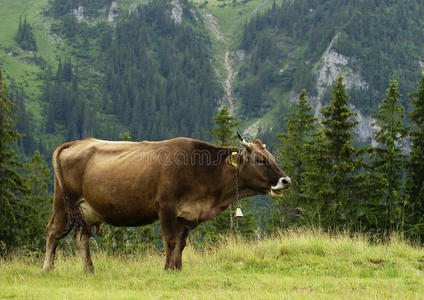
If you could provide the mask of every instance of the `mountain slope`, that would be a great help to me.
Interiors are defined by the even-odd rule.
[[[371,122],[370,113],[375,112],[391,77],[395,76],[400,82],[400,87],[403,95],[402,102],[407,107],[407,93],[414,89],[424,63],[423,19],[424,7],[420,1],[401,2],[395,1],[386,1],[382,3],[374,1],[344,1],[298,0],[279,3],[272,1],[211,1],[206,4],[202,1],[197,1],[204,11],[216,20],[215,27],[219,28],[230,42],[231,57],[235,76],[232,82],[232,91],[231,96],[239,109],[237,113],[244,120],[245,132],[255,135],[263,128],[271,129],[276,132],[280,131],[283,124],[282,120],[287,112],[288,104],[303,87],[314,100],[316,114],[329,99],[329,87],[333,84],[339,73],[344,74],[352,100],[352,108],[359,114],[358,118],[362,121],[357,135],[363,140],[367,140],[371,134]],[[221,51],[221,58],[225,57]]]
[[[290,2],[284,2],[279,6],[274,4],[270,9],[254,18],[247,24],[240,48],[247,52],[247,58],[242,67],[237,80],[241,83],[238,90],[245,113],[254,116],[263,116],[289,92],[292,98],[294,93],[298,93],[302,88],[306,88],[315,101],[317,108],[328,101],[328,86],[332,85],[339,73],[344,73],[352,99],[352,103],[365,115],[376,110],[391,77],[395,76],[400,82],[401,91],[404,96],[414,89],[420,75],[421,64],[424,59],[424,22],[422,18],[424,7],[420,1],[410,1],[406,3],[395,1],[377,2],[298,0]],[[403,97],[402,103],[407,107],[407,97]]]
[[[61,141],[92,136],[108,139],[119,139],[123,132],[129,131],[133,139],[162,139],[178,136],[189,136],[209,140],[208,130],[212,127],[212,117],[215,113],[222,93],[211,64],[211,44],[202,19],[194,6],[185,0],[165,1],[72,1],[52,0],[47,3],[40,1],[35,5],[26,3],[27,11],[9,1],[3,1],[12,21],[7,33],[1,33],[3,53],[0,62],[12,84],[10,90],[23,88],[29,109],[38,123],[33,133],[37,146],[45,153],[49,153]],[[31,53],[22,51],[13,38],[18,28],[20,14],[28,11],[27,19],[35,34],[39,51]],[[39,57],[39,60],[23,61],[28,56]],[[30,69],[33,73],[28,73],[25,68]],[[46,39],[38,38],[44,34]]]
[[[184,135],[209,139],[207,131],[211,126],[211,117],[221,105],[227,103],[232,111],[240,118],[245,132],[253,136],[271,130],[268,137],[282,130],[289,103],[303,87],[314,100],[316,112],[328,101],[329,88],[339,73],[344,73],[353,103],[362,121],[359,133],[366,140],[371,133],[370,113],[375,111],[391,76],[399,79],[404,105],[409,91],[414,89],[424,58],[423,5],[417,0],[408,2],[386,1],[382,3],[372,1],[306,0],[284,1],[280,4],[270,1],[253,0],[247,1],[194,0],[194,6],[186,1],[109,0],[89,1],[42,0],[20,1],[0,0],[2,19],[0,33],[0,65],[4,70],[12,91],[22,88],[27,111],[32,114],[31,123],[36,147],[47,153],[56,145],[65,140],[93,135],[104,138],[119,139],[121,134],[128,130],[134,139],[160,139],[178,135]],[[26,17],[34,32],[38,48],[36,52],[23,51],[14,40],[20,16]],[[64,81],[62,71],[66,61],[72,72],[74,79]]]

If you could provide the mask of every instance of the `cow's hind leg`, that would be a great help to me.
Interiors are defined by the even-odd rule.
[[[175,209],[168,207],[162,207],[159,211],[159,216],[162,234],[164,246],[166,253],[166,257],[165,270],[171,269],[175,269],[174,260],[174,251],[176,244],[176,232],[177,218],[176,214]]]
[[[58,245],[59,241],[62,237],[66,236],[67,232],[68,217],[63,202],[61,193],[55,193],[53,205],[53,213],[47,227],[46,249],[45,258],[43,269],[45,271],[52,269],[54,266],[54,261],[56,249]]]
[[[186,245],[186,241],[188,236],[189,230],[185,225],[178,222],[177,225],[177,229],[176,246],[174,252],[174,264],[176,269],[178,270],[182,270],[182,253]]]
[[[94,267],[91,259],[90,248],[89,242],[90,238],[87,234],[83,233],[83,231],[81,227],[77,230],[75,237],[75,239],[84,267],[85,271],[90,273],[94,273]]]

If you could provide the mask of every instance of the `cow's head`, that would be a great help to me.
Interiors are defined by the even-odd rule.
[[[291,179],[279,168],[273,155],[267,151],[266,146],[260,140],[256,139],[251,142],[248,142],[243,139],[239,133],[238,134],[244,149],[232,159],[237,159],[239,170],[240,182],[247,188],[263,194],[270,193],[274,196],[280,195],[286,189],[291,185]]]

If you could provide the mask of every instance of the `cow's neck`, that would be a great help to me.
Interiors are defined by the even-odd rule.
[[[234,166],[229,163],[227,158],[232,155],[233,152],[238,152],[241,148],[229,147],[215,147],[227,153],[223,156],[219,156],[220,162],[214,167],[222,170],[217,172],[219,174],[220,172],[220,183],[216,182],[213,186],[216,188],[220,189],[219,197],[215,200],[218,202],[214,204],[221,207],[228,207],[232,202],[236,201],[236,170]],[[244,186],[242,181],[239,181],[239,198],[247,197],[257,195],[258,193]],[[214,173],[212,170],[209,171]]]
[[[221,177],[222,179],[221,186],[223,187],[219,201],[219,206],[229,206],[233,202],[237,200],[236,191],[236,168],[229,164],[223,167],[223,173]],[[239,181],[238,184],[239,199],[246,197],[257,195],[258,193],[250,189],[243,185],[243,182]]]

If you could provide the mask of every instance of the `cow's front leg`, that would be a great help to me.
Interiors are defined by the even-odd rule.
[[[174,251],[176,244],[176,233],[177,219],[176,212],[175,208],[171,207],[161,207],[159,211],[159,215],[163,241],[166,253],[166,257],[165,270],[171,269],[175,269],[174,260]]]

